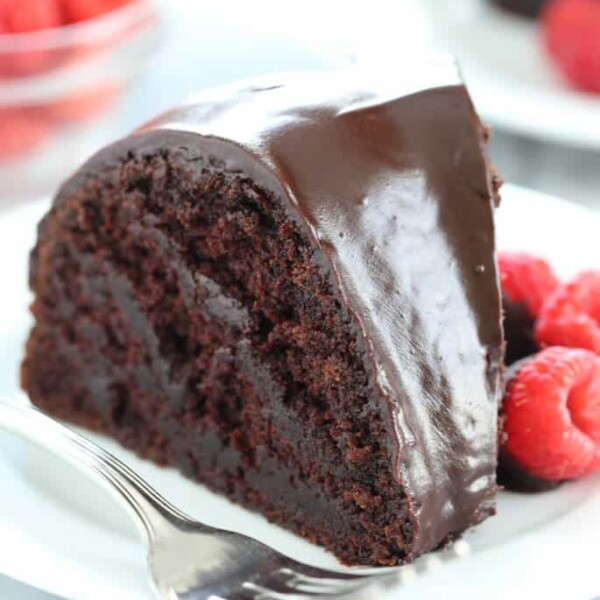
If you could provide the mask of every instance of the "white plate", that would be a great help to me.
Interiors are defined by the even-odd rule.
[[[401,62],[419,54],[427,54],[434,50],[453,54],[457,57],[477,108],[482,117],[493,126],[528,136],[600,151],[600,95],[586,94],[569,86],[544,50],[537,23],[497,9],[487,0],[406,0],[390,3],[385,0],[371,0],[378,8],[357,17],[353,25],[355,57],[358,62],[367,64],[373,69],[382,68],[388,77]]]
[[[115,503],[60,461],[6,434],[0,434],[0,572],[61,596],[80,600],[148,600],[152,597],[145,579],[144,552],[132,525]],[[471,548],[470,557],[446,563],[439,571],[423,574],[401,591],[390,592],[386,600],[400,597],[404,600],[434,598],[479,599],[484,589],[486,599],[541,597],[589,600],[600,593],[597,571],[597,546],[600,523],[600,477],[591,477],[543,495],[500,494],[498,515],[465,536]],[[568,204],[515,187],[505,186],[503,207],[498,214],[499,243],[502,248],[527,249],[549,256],[565,277],[581,268],[597,266],[600,255],[600,216]],[[48,202],[38,202],[0,214],[0,316],[0,395],[16,394],[18,366],[28,327],[26,276],[27,252],[33,242],[36,223]],[[141,460],[102,437],[91,437],[119,456],[181,508],[200,519],[251,534],[299,558],[323,566],[336,564],[330,555],[192,483],[170,469],[161,469]]]
[[[430,17],[435,28],[435,42],[457,56],[478,109],[484,118],[495,126],[546,140],[600,150],[600,96],[579,92],[568,85],[544,50],[537,23],[502,11],[493,7],[488,0],[462,0],[458,2],[443,0],[426,0]]]

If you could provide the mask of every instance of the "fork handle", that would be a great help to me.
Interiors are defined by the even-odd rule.
[[[19,435],[50,451],[74,465],[91,479],[103,486],[127,508],[143,536],[150,543],[176,520],[189,522],[190,518],[162,497],[121,461],[83,436],[42,413],[34,407],[26,405],[22,402],[14,402],[0,399],[0,427]]]

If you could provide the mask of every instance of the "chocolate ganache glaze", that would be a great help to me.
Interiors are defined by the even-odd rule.
[[[278,198],[293,221],[311,241],[319,268],[330,278],[354,324],[367,367],[376,385],[391,434],[384,442],[392,447],[394,477],[408,492],[414,535],[407,559],[433,548],[494,513],[497,430],[496,426],[503,348],[500,299],[495,262],[493,212],[497,192],[485,153],[485,134],[453,62],[440,60],[380,78],[349,72],[272,77],[209,91],[152,122],[134,134],[100,152],[61,190],[55,206],[74,193],[90,173],[110,172],[127,156],[151,155],[167,149],[192,166],[196,157],[207,157],[215,169],[249,179]]]

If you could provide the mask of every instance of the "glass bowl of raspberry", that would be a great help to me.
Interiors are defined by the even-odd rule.
[[[1,196],[19,196],[44,192],[98,145],[105,143],[111,117],[127,89],[144,68],[156,47],[160,36],[157,6],[153,0],[0,0],[0,172]]]

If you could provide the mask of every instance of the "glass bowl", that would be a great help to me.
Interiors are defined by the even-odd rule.
[[[156,48],[160,35],[158,12],[153,0],[133,0],[127,4],[104,15],[72,25],[26,33],[0,35],[0,180],[2,196],[34,194],[54,183],[58,170],[65,176],[71,167],[82,160],[97,145],[107,141],[103,135],[102,118],[108,124],[118,102],[133,81],[141,72]]]

